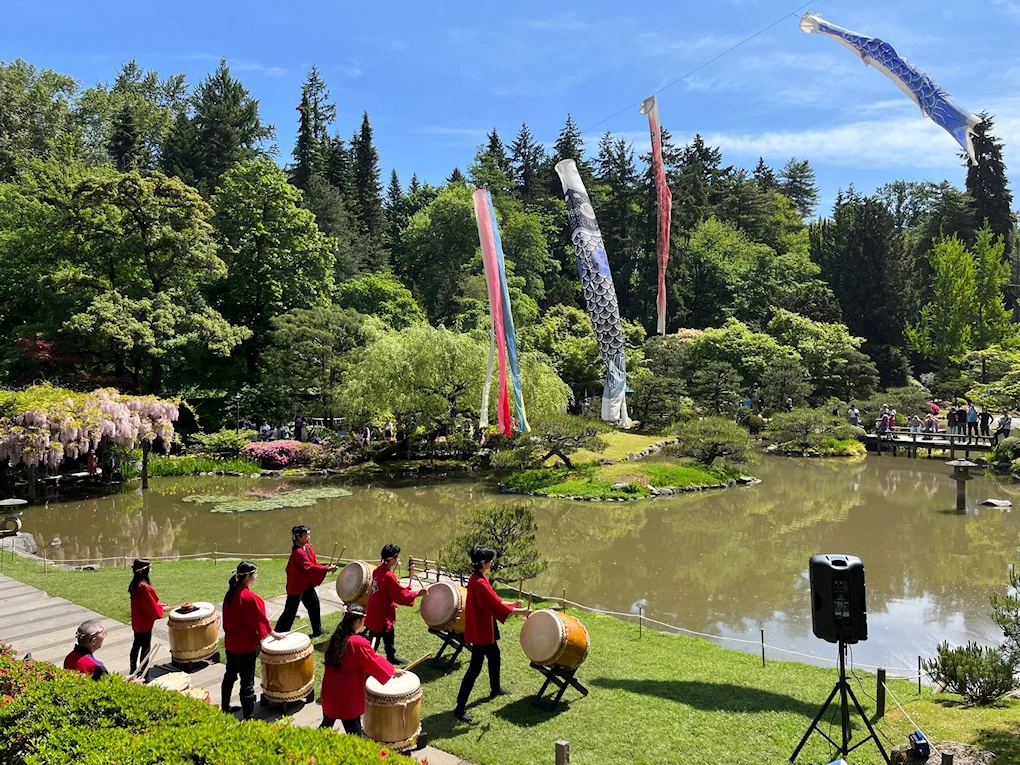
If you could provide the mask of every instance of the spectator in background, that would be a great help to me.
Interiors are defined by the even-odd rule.
[[[261,441],[269,441],[272,433],[272,429],[268,422],[269,421],[264,420],[262,425],[259,430],[259,436]]]
[[[291,432],[289,426],[285,423],[280,423],[279,428],[279,440],[290,440],[291,436]]]
[[[929,412],[924,419],[923,432],[928,433],[934,433],[938,432],[938,423],[936,418]]]
[[[997,423],[997,428],[994,435],[993,445],[997,445],[1001,440],[1009,437],[1011,430],[1011,417],[1008,410],[1003,412]]]
[[[307,439],[306,425],[304,416],[300,412],[295,415],[294,424],[294,437],[299,441],[306,441]]]
[[[848,417],[849,424],[856,426],[860,426],[860,413],[859,409],[855,407],[853,403],[851,402],[847,413]]]
[[[915,414],[912,418],[909,425],[910,433],[914,434],[922,432],[923,423],[920,417]]]
[[[974,437],[978,435],[978,413],[976,408],[972,402],[968,402],[966,419],[967,423],[967,431],[968,437]]]
[[[990,436],[990,425],[994,418],[994,416],[988,411],[987,407],[983,407],[981,413],[979,414],[980,430],[980,434],[983,436]]]
[[[949,434],[954,436],[957,432],[957,415],[955,407],[950,407],[947,412],[947,425]]]

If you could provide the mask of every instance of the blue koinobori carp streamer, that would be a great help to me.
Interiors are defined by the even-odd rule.
[[[586,305],[593,327],[600,353],[607,367],[607,375],[602,398],[602,420],[609,422],[618,422],[627,428],[630,423],[626,407],[626,369],[622,328],[617,297],[603,240],[590,200],[573,159],[565,159],[556,164],[555,169],[562,183],[567,209],[571,239],[575,248],[576,262]]]
[[[857,54],[866,65],[873,66],[895,82],[920,108],[923,114],[952,135],[967,153],[973,163],[977,163],[973,142],[974,128],[982,121],[981,117],[962,108],[929,76],[898,54],[892,46],[877,38],[864,36],[829,23],[813,12],[808,12],[801,18],[800,28],[803,32],[827,35]]]

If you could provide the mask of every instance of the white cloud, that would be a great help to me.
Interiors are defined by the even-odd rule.
[[[349,58],[345,62],[333,65],[331,70],[352,78],[361,76],[362,72],[359,60],[353,58]]]
[[[259,63],[261,62],[248,61],[241,59],[228,59],[228,64],[232,70],[257,72],[269,76],[282,76],[288,72],[287,68]]]
[[[1020,3],[1016,0],[991,0],[993,6],[1000,8],[1004,13],[1015,21],[1020,21]]]

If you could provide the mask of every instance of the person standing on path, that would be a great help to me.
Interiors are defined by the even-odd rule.
[[[990,425],[994,418],[994,416],[988,411],[987,407],[983,407],[979,417],[981,436],[990,436]]]
[[[238,711],[229,705],[235,682],[240,678],[240,691],[241,711],[245,720],[253,718],[255,701],[254,682],[257,654],[262,640],[269,635],[279,640],[285,636],[273,630],[266,614],[264,600],[249,589],[257,577],[257,565],[248,561],[241,561],[229,581],[222,608],[226,666],[221,688],[221,709],[229,714]]]
[[[968,402],[966,419],[967,423],[967,433],[969,438],[978,436],[978,412],[972,401]]]
[[[377,650],[380,640],[384,646],[387,660],[394,665],[401,666],[407,663],[404,659],[396,657],[395,646],[396,605],[412,606],[416,598],[425,594],[426,590],[422,588],[416,591],[402,587],[392,570],[399,564],[400,547],[391,543],[384,546],[381,551],[381,562],[372,573],[372,580],[365,619],[365,623],[370,637],[374,638],[374,646]]]
[[[134,633],[134,640],[130,650],[129,659],[130,665],[129,674],[133,676],[138,668],[140,677],[145,677],[148,666],[148,660],[151,649],[152,630],[155,620],[163,618],[166,605],[159,602],[158,596],[150,582],[151,561],[145,558],[135,559],[132,565],[133,577],[128,589],[130,600],[131,626]]]
[[[947,412],[947,426],[949,435],[955,435],[957,432],[957,415],[955,407],[950,407]]]
[[[105,626],[98,620],[90,620],[81,624],[76,630],[76,643],[72,650],[64,659],[63,666],[65,670],[79,671],[97,680],[109,673],[102,662],[96,659],[93,654],[102,647],[106,634]]]
[[[465,626],[464,638],[471,651],[471,661],[460,686],[454,716],[462,722],[469,723],[474,721],[465,709],[475,682],[480,673],[484,660],[488,659],[490,690],[490,699],[511,693],[500,685],[501,656],[498,644],[499,634],[495,621],[504,622],[512,614],[526,614],[531,612],[519,599],[511,605],[503,601],[495,592],[487,580],[495,555],[494,550],[481,546],[475,546],[470,552],[473,570],[467,588],[467,598],[464,606]]]
[[[337,566],[319,564],[315,553],[310,544],[310,530],[305,524],[292,527],[292,551],[286,567],[287,582],[286,587],[287,598],[283,612],[276,625],[277,632],[285,632],[291,629],[297,613],[299,603],[304,603],[312,629],[311,637],[318,637],[324,633],[321,627],[321,613],[320,602],[315,588],[322,583],[328,573],[337,570]]]
[[[1009,438],[1011,430],[1011,417],[1008,411],[1005,410],[997,422],[997,428],[994,434],[993,442],[993,446],[996,446],[1002,439]]]
[[[320,728],[332,728],[336,721],[341,720],[345,733],[356,735],[363,735],[361,719],[365,709],[366,697],[366,680],[369,675],[383,685],[392,677],[398,677],[405,673],[375,653],[368,641],[358,633],[365,627],[365,611],[359,605],[349,606],[328,643],[324,657],[325,670],[320,694],[323,716]]]

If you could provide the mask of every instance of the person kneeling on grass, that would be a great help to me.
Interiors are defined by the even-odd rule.
[[[106,636],[105,626],[99,620],[90,620],[81,624],[76,631],[76,643],[72,650],[64,659],[63,666],[65,670],[77,671],[90,676],[96,681],[108,673],[102,662],[96,659],[93,655],[102,646]]]
[[[531,612],[519,599],[512,605],[501,600],[487,580],[495,555],[494,550],[477,545],[470,552],[473,570],[467,588],[467,596],[464,608],[465,616],[464,640],[470,645],[471,661],[461,684],[454,713],[455,717],[462,722],[470,723],[474,721],[466,711],[466,706],[475,682],[481,671],[483,660],[488,659],[490,687],[490,698],[509,694],[508,690],[502,688],[500,681],[501,658],[498,643],[499,635],[496,619],[503,623],[512,614],[526,614]]]
[[[328,642],[324,658],[325,669],[320,696],[323,713],[322,728],[332,728],[337,719],[341,720],[345,733],[363,736],[361,718],[366,706],[366,680],[369,675],[384,685],[391,677],[404,675],[404,671],[395,667],[376,653],[367,639],[358,634],[364,627],[365,611],[361,606],[353,605],[348,607],[338,626]]]

